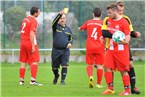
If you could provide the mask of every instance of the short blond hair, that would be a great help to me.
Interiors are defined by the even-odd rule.
[[[117,4],[115,3],[111,3],[107,8],[107,10],[111,9],[114,10],[118,10]]]
[[[119,0],[115,2],[117,3],[116,4],[121,7],[124,7],[124,5],[123,1]]]

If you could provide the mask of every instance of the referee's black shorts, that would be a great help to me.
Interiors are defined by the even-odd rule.
[[[52,67],[55,68],[59,68],[61,64],[63,66],[68,66],[68,64],[69,60],[70,52],[69,48],[65,49],[59,49],[53,48],[52,51],[51,55],[52,61]]]
[[[129,52],[130,56],[129,57],[129,61],[133,61],[133,58],[130,47],[129,48]]]

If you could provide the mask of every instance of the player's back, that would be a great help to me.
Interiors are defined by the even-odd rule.
[[[102,38],[102,33],[101,29],[102,25],[102,20],[97,20],[91,19],[93,20],[88,20],[87,23],[87,30],[86,28],[87,32],[87,41],[86,46],[88,49],[89,50],[92,52],[97,52],[98,49],[102,49],[103,45],[101,41],[100,40],[101,36]]]
[[[27,16],[22,22],[21,31],[21,41],[30,41],[30,31],[32,31],[36,32],[36,30],[37,22],[35,18],[31,16]]]
[[[95,20],[91,19],[93,20],[88,20],[87,23],[87,31],[88,37],[87,37],[89,41],[95,41],[93,42],[97,41],[100,41],[100,37],[102,36],[101,26],[102,28],[102,21],[100,20]]]

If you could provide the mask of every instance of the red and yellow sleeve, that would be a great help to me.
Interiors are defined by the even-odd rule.
[[[108,30],[107,21],[109,17],[105,17],[103,21],[102,30]],[[109,38],[105,38],[105,48],[108,49],[110,45],[109,46],[110,42],[110,39]]]
[[[129,24],[130,32],[134,31],[131,21],[129,17],[125,15],[122,16],[127,20]]]
[[[103,21],[102,30],[108,30],[107,23],[107,21],[109,17],[105,17]]]

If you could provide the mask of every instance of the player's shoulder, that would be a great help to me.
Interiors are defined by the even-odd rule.
[[[91,19],[86,22],[87,24],[100,25],[102,26],[102,22],[103,23],[101,19],[97,20],[98,19]]]
[[[122,18],[120,22],[122,22],[124,24],[130,24],[130,21],[127,19],[123,17]]]
[[[27,16],[26,19],[25,17],[23,21],[27,21],[28,23],[32,23],[33,22],[37,23],[36,19],[35,18],[31,16]]]
[[[33,22],[37,22],[37,20],[33,17],[31,15],[27,17],[29,20]]]
[[[85,22],[88,23],[95,21],[92,19],[88,20]]]
[[[124,19],[125,18],[129,23],[131,22],[129,17],[126,15],[122,15]]]
[[[122,16],[127,19],[130,19],[128,16],[123,14]]]
[[[106,21],[110,18],[108,17],[106,17],[102,20],[105,21]]]
[[[107,25],[110,18],[109,17],[105,17],[103,20],[103,25]]]
[[[103,18],[106,20],[110,18],[108,17]]]

